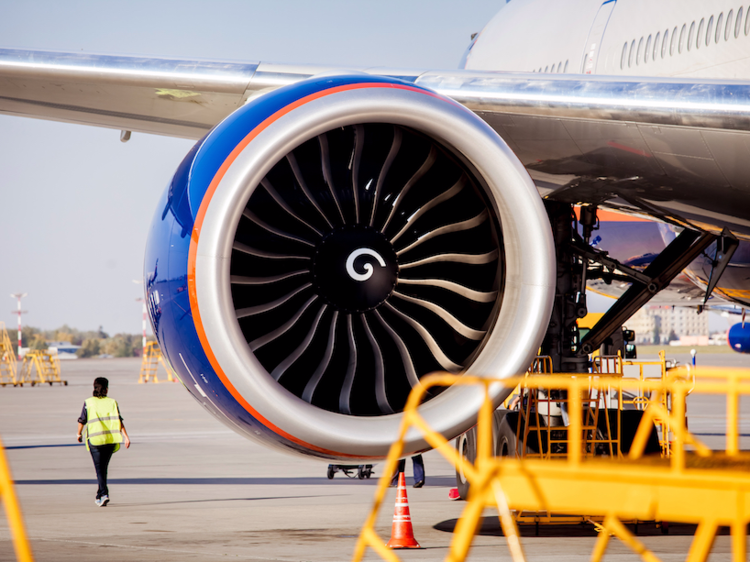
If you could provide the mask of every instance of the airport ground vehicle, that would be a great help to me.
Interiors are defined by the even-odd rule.
[[[332,480],[337,472],[343,472],[348,478],[369,479],[374,474],[373,465],[368,464],[364,465],[347,465],[329,464],[327,470],[327,478]]]

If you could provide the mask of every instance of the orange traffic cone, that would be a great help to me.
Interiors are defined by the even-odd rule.
[[[414,537],[407,497],[404,472],[399,472],[398,489],[392,526],[392,533],[390,541],[385,545],[392,549],[415,548],[422,548]]]

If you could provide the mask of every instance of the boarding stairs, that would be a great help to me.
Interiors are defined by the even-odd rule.
[[[18,384],[22,387],[24,383],[28,383],[32,386],[46,383],[51,386],[56,383],[67,386],[68,382],[60,378],[61,371],[59,358],[56,351],[42,350],[33,350],[26,353],[23,359],[20,371],[20,379]]]
[[[5,325],[3,322],[0,322],[0,386],[5,386],[9,384],[15,386],[18,384],[17,373],[17,365],[16,356]]]
[[[149,383],[176,382],[177,378],[173,375],[173,371],[168,365],[160,349],[158,342],[154,341],[150,341],[145,345],[138,384]],[[160,380],[158,377],[158,370],[160,363],[168,375],[166,380]]]

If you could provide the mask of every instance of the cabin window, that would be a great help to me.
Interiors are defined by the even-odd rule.
[[[714,38],[717,44],[720,40],[722,31],[724,16],[721,12],[717,20],[716,27],[716,32]]]
[[[563,73],[567,73],[569,60],[566,60],[564,68]]]
[[[546,66],[544,69],[544,72],[547,73],[548,73],[549,67],[550,66]]]
[[[674,55],[678,37],[677,35],[678,29],[679,28],[675,27],[672,32],[672,40],[671,38],[669,53],[671,56]]]
[[[746,36],[750,33],[750,6],[747,11],[746,20],[745,25],[744,32]]]
[[[687,37],[687,28],[686,24],[683,24],[682,29],[681,27],[678,49],[678,53],[682,53],[684,49],[685,45],[685,41]]]
[[[695,34],[695,22],[694,20],[691,24],[688,36],[687,43],[687,48],[690,52],[693,41]]]
[[[651,55],[651,51],[652,37],[653,36],[649,35],[646,43],[643,62],[646,63]]]
[[[737,17],[735,25],[734,36],[736,38],[738,38],[740,34],[742,27],[743,21],[742,21],[744,9],[743,7],[740,7],[737,14]]]
[[[734,18],[734,11],[731,9],[727,17],[726,25],[724,35],[725,42],[729,39],[732,31]]]
[[[661,59],[665,58],[667,50],[669,35],[669,29],[665,30],[662,46],[661,51]]]
[[[634,56],[636,51],[635,44],[635,40],[633,40],[630,46],[630,49],[628,61],[628,67],[631,67],[633,62]]]
[[[636,57],[636,64],[640,64],[641,57],[643,50],[644,39],[642,36],[639,41],[638,46]]]
[[[662,33],[658,32],[655,38],[654,43],[654,48],[652,58],[655,62],[657,60],[657,56],[659,49],[659,43],[661,35],[661,34]]]
[[[714,18],[713,15],[709,19],[706,32],[705,45],[708,46],[710,45],[712,35],[713,31]]]
[[[705,20],[703,17],[700,21],[697,32],[696,37],[695,45],[696,49],[699,49],[701,44],[703,35]],[[692,31],[691,34],[692,36]]]

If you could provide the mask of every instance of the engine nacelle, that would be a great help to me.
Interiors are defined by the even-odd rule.
[[[179,167],[157,211],[148,242],[145,271],[150,317],[162,350],[184,385],[205,408],[238,433],[287,449],[332,460],[381,459],[397,435],[401,411],[411,388],[426,374],[440,370],[503,378],[524,372],[539,347],[549,319],[555,288],[554,251],[548,219],[538,194],[524,167],[491,128],[466,108],[431,91],[397,80],[364,75],[319,77],[273,91],[237,110],[194,146]],[[473,426],[482,396],[480,389],[454,386],[432,396],[419,408],[428,424],[450,438]],[[415,432],[408,435],[405,455],[429,448]],[[492,397],[498,404],[508,392],[496,387]]]
[[[729,346],[735,351],[739,353],[750,353],[750,323],[741,322],[733,325],[728,331],[727,338]]]

